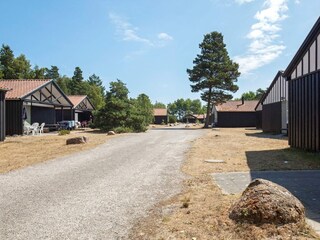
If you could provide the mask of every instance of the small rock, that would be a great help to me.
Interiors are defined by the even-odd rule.
[[[107,135],[115,135],[117,134],[113,131],[108,131]]]
[[[262,179],[254,179],[249,185],[242,194],[241,198],[232,207],[229,216],[232,219],[237,222],[245,222],[255,224],[262,224],[264,223],[277,224],[300,223],[304,221],[305,217],[305,209],[301,202],[286,189],[283,187],[270,181]]]
[[[72,138],[66,140],[66,145],[75,144],[81,144],[86,143],[88,142],[88,138],[83,136],[82,137],[78,137]]]

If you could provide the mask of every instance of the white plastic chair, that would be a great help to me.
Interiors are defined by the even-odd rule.
[[[26,121],[24,121],[24,127],[23,125],[24,129],[24,134],[28,135],[31,131],[32,133],[32,126]]]
[[[45,123],[42,123],[38,128],[38,132],[40,136],[43,132],[43,128],[44,130]]]
[[[31,125],[32,135],[34,135],[38,133],[38,131],[39,123],[36,122]]]

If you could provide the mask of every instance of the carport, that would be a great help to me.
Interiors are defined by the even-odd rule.
[[[72,109],[67,109],[61,108],[60,110],[56,110],[57,121],[68,120],[73,120],[79,122],[88,122],[93,119],[92,118],[92,111],[96,109],[95,108],[94,106],[87,95],[71,95],[67,96],[71,103],[72,103],[73,107]]]

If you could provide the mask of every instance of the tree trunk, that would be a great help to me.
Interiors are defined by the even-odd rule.
[[[208,95],[207,110],[206,119],[204,128],[208,128],[211,123],[210,124],[211,108],[210,106],[211,102],[212,89],[210,86],[209,90]]]

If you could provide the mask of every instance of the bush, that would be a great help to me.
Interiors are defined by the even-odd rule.
[[[120,133],[130,133],[134,131],[130,128],[128,127],[117,127],[113,129],[114,132],[119,134]]]
[[[176,123],[177,121],[177,117],[173,115],[170,115],[169,118],[169,123]]]
[[[70,134],[70,130],[60,130],[58,133],[58,135],[62,136],[65,135]]]

